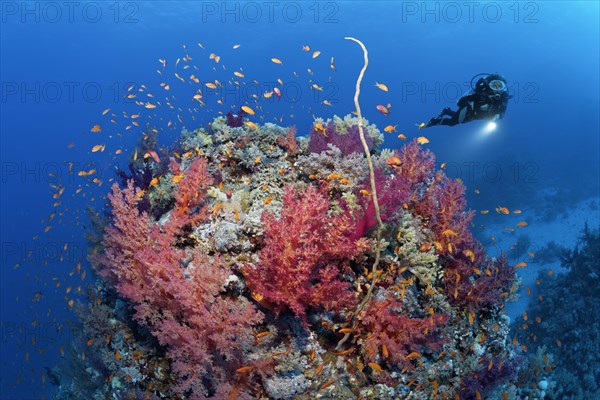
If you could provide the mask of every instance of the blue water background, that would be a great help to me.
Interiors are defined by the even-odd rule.
[[[111,157],[117,147],[132,150],[140,130],[125,131],[123,122],[114,127],[100,115],[102,110],[137,112],[140,108],[123,100],[128,86],[145,84],[160,99],[160,82],[170,83],[188,127],[203,126],[213,117],[250,99],[230,93],[222,106],[209,97],[207,106],[199,109],[173,74],[176,59],[189,54],[200,70],[196,75],[202,80],[229,80],[233,71],[243,68],[247,81],[274,82],[280,77],[286,84],[295,82],[280,102],[261,100],[267,121],[284,116],[282,125],[297,125],[299,134],[306,135],[314,114],[325,118],[352,112],[355,80],[363,62],[359,46],[343,39],[346,35],[361,39],[369,49],[370,64],[364,80],[360,99],[364,117],[381,128],[391,123],[410,137],[426,133],[439,162],[447,162],[449,175],[464,179],[472,207],[492,209],[499,204],[534,210],[534,194],[549,187],[566,189],[575,199],[598,195],[599,169],[599,2],[473,2],[471,11],[463,2],[201,2],[75,2],[72,15],[63,2],[2,2],[0,41],[2,94],[0,123],[1,193],[1,399],[49,398],[53,386],[40,380],[43,370],[60,360],[59,347],[71,339],[70,313],[66,308],[66,286],[82,284],[78,275],[68,276],[80,259],[86,267],[84,234],[90,229],[84,208],[91,203],[101,207],[115,161]],[[500,71],[508,80],[512,98],[506,115],[492,135],[483,135],[484,122],[419,131],[414,126],[436,115],[445,107],[454,105],[475,73]],[[98,188],[69,173],[67,161],[73,162],[77,172],[92,162],[104,184]],[[497,203],[483,204],[472,192],[480,183]],[[60,207],[52,207],[53,184],[66,186]],[[403,144],[394,134],[386,135],[385,147],[396,148]],[[161,134],[161,142],[169,143],[179,132],[181,126]],[[92,155],[89,149],[97,143],[106,143],[111,151]],[[389,117],[377,113],[375,105],[392,103]],[[162,78],[155,70],[162,69],[158,59],[167,59],[167,71]],[[324,87],[323,93],[310,90],[309,78]],[[177,112],[161,108],[166,120],[175,120]],[[91,133],[89,129],[98,122],[106,128],[100,134]],[[389,85],[388,94],[374,87],[376,81]],[[221,56],[219,65],[207,58],[211,51]],[[84,185],[85,199],[73,192],[79,185]],[[332,56],[338,71],[332,72],[328,65]],[[317,59],[310,58],[314,49],[323,52]],[[272,64],[271,57],[283,59],[283,65]],[[53,211],[59,212],[51,223],[46,220]],[[311,53],[302,52],[302,45],[311,45]],[[330,107],[320,104],[325,98],[334,104]],[[297,99],[292,99],[293,89],[300,88]],[[84,285],[92,283],[89,272]],[[38,302],[31,299],[41,290]]]

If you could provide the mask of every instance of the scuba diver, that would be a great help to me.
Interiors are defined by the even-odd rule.
[[[457,103],[459,110],[453,111],[448,107],[444,108],[438,116],[433,118],[426,124],[421,124],[419,128],[441,125],[453,126],[460,123],[464,123],[479,119],[490,119],[492,122],[503,117],[507,107],[508,100],[513,97],[509,95],[506,80],[503,76],[497,73],[491,74],[483,73],[474,76],[471,80],[471,93],[461,97]],[[476,83],[473,88],[473,81],[477,76],[482,76]]]

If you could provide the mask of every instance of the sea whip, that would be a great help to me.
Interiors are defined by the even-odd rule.
[[[366,295],[352,315],[351,322],[355,319],[369,301],[377,279],[377,268],[380,261],[381,251],[381,232],[384,226],[380,214],[379,204],[377,195],[373,165],[369,149],[364,135],[363,124],[363,120],[359,103],[360,87],[364,74],[368,66],[368,51],[361,41],[352,37],[345,37],[346,40],[350,40],[359,44],[363,50],[364,58],[364,63],[357,80],[354,101],[359,122],[358,124],[360,140],[363,146],[367,161],[373,202],[375,214],[378,224],[376,231],[376,236],[375,259],[371,271],[372,277],[371,282]],[[336,346],[336,350],[339,350],[344,343],[349,339],[351,333],[346,333]]]

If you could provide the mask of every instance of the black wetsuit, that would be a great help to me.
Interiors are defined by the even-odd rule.
[[[453,111],[449,108],[445,108],[438,116],[433,118],[427,123],[425,127],[440,125],[444,125],[453,126],[459,123],[463,123],[478,119],[499,119],[503,117],[507,107],[508,101],[512,96],[509,96],[507,90],[496,92],[490,88],[489,83],[495,79],[504,82],[504,79],[494,74],[479,79],[476,84],[472,94],[461,97],[457,103],[459,110]]]

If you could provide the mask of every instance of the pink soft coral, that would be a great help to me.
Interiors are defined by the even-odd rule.
[[[408,201],[410,194],[410,184],[404,176],[396,174],[386,174],[382,168],[374,168],[374,175],[381,218],[384,223],[395,222],[403,205]],[[369,180],[367,177],[361,184],[362,190],[357,190],[355,194],[360,200],[361,208],[356,214],[356,222],[354,230],[351,236],[354,240],[362,237],[372,228],[378,223],[375,214],[375,209]],[[366,196],[360,193],[368,193]]]
[[[402,148],[399,154],[395,155],[398,159],[398,163],[392,164],[397,174],[405,178],[414,190],[416,186],[425,183],[434,175],[435,157],[431,151],[427,150],[423,150],[422,146],[418,144],[416,139]]]
[[[328,214],[329,203],[326,197],[317,191],[312,185],[300,193],[293,187],[287,187],[283,199],[283,207],[279,220],[272,213],[264,213],[262,219],[264,231],[264,245],[259,254],[260,261],[254,266],[248,266],[243,270],[249,286],[261,303],[279,313],[288,308],[307,325],[306,311],[309,306],[330,311],[337,311],[354,305],[356,300],[355,295],[349,290],[350,284],[341,279],[341,273],[345,270],[350,259],[364,250],[349,237],[353,229],[351,218],[343,213],[335,217]]]
[[[283,147],[287,151],[289,155],[296,155],[299,151],[298,143],[295,138],[296,136],[297,129],[295,125],[289,127],[286,131],[286,136],[279,136],[277,141],[279,146]]]
[[[181,394],[191,390],[192,398],[201,398],[206,393],[217,389],[242,361],[244,346],[251,346],[253,339],[252,325],[262,321],[262,315],[244,298],[223,295],[225,281],[232,272],[221,261],[219,257],[209,257],[197,251],[190,253],[174,245],[181,227],[199,220],[205,214],[203,209],[194,210],[200,205],[204,195],[203,190],[211,180],[206,171],[206,161],[198,159],[187,170],[176,195],[176,204],[167,223],[163,225],[153,224],[146,213],[139,213],[135,204],[140,200],[131,180],[126,189],[120,189],[115,183],[109,196],[113,209],[113,224],[107,228],[104,238],[104,254],[92,260],[102,275],[115,285],[121,295],[132,302],[136,310],[135,319],[146,327],[166,348],[173,370],[179,374],[181,379],[178,388]]]

